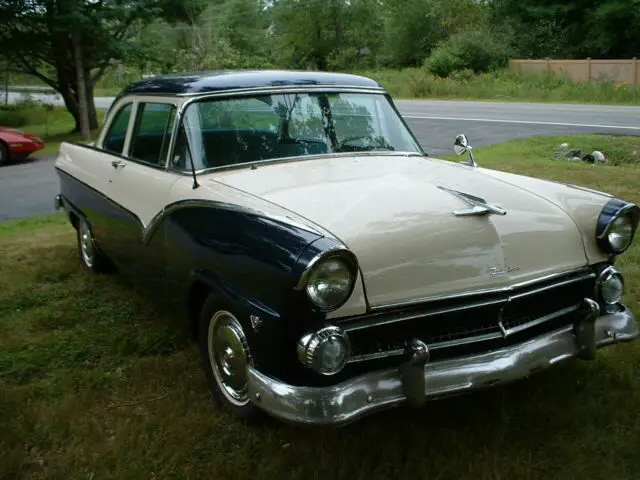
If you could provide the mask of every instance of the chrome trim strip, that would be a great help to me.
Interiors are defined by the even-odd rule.
[[[361,362],[371,360],[390,357],[391,356],[399,356],[405,354],[405,349],[395,349],[393,350],[383,351],[353,356],[348,360],[348,364]]]
[[[316,84],[312,85],[303,85],[260,87],[255,87],[228,89],[210,92],[196,92],[173,94],[162,94],[166,96],[175,96],[181,98],[194,99],[205,99],[221,97],[251,95],[263,93],[266,94],[293,93],[314,91],[331,92],[366,93],[384,94],[388,91],[382,86],[375,87],[373,86],[368,87],[348,85],[322,84]]]
[[[397,368],[374,371],[328,387],[302,387],[289,385],[268,376],[250,366],[247,371],[248,379],[248,388],[252,402],[272,416],[286,422],[307,425],[344,425],[377,411],[406,404],[405,381]],[[489,352],[436,362],[427,362],[424,366],[424,397],[430,399],[461,394],[522,378],[566,360],[581,357],[584,346],[580,344],[579,331],[583,323],[593,322],[592,314],[587,312],[583,321],[554,331],[525,342]],[[589,330],[591,337],[583,339],[601,348],[614,344],[633,341],[640,335],[639,327],[631,311],[626,309],[618,313],[604,315],[595,320],[595,328]]]
[[[355,155],[354,152],[337,152],[318,154],[301,155],[275,158],[222,166],[208,168],[196,170],[196,174],[207,174],[222,171],[230,171],[242,169],[255,169],[259,166],[310,160],[329,158],[352,158],[355,156],[399,156],[403,157],[414,156],[424,157],[425,153],[417,152],[390,151],[383,150],[379,151],[375,151],[357,152]],[[190,171],[175,170],[179,172],[186,172],[191,175]]]
[[[586,187],[578,185],[572,184],[566,184],[567,187],[576,189],[584,191],[595,194],[601,195],[609,198],[613,198],[613,195]]]
[[[541,287],[525,292],[509,296],[509,300],[514,300],[526,297],[532,295],[536,294],[559,287],[586,280],[597,277],[596,276],[595,272],[591,272],[582,276],[569,279],[564,281]]]
[[[440,295],[393,303],[369,307],[371,311],[382,311],[400,307],[407,307],[431,302],[458,299],[462,299],[483,294],[491,294],[508,293],[521,288],[572,274],[589,273],[594,272],[587,266],[576,269],[552,274],[526,281],[518,283],[505,287],[482,289],[469,292],[463,292],[447,295]]]
[[[579,310],[581,304],[577,304],[570,307],[567,307],[535,319],[531,321],[517,326],[509,329],[505,329],[505,336],[508,337],[508,336],[528,329],[562,316],[573,312]]]
[[[355,321],[343,320],[339,323],[345,331],[350,332],[356,331],[369,328],[407,321],[449,313],[457,311],[467,310],[505,303],[507,299],[501,299],[491,300],[458,306],[446,307],[430,311],[417,313],[409,315],[388,318],[377,321],[370,316],[365,316],[360,319]]]
[[[484,341],[500,339],[504,338],[502,333],[489,333],[455,340],[451,340],[443,342],[436,343],[432,345],[428,345],[430,350],[435,350],[470,344]],[[496,329],[498,326],[496,323]]]

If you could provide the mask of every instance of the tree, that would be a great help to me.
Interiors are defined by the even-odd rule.
[[[629,58],[637,55],[640,42],[640,0],[493,0],[490,5],[496,24],[506,23],[514,33],[514,42],[523,56],[533,57],[556,57]]]
[[[81,96],[84,89],[89,127],[94,130],[98,125],[93,93],[96,82],[116,60],[122,61],[136,52],[130,41],[143,27],[162,15],[175,22],[184,18],[187,5],[193,11],[201,7],[201,0],[0,0],[0,17],[5,21],[0,33],[0,50],[20,72],[37,77],[60,93],[67,108],[76,121],[76,132],[81,130]]]
[[[454,34],[467,28],[478,27],[484,23],[486,9],[483,3],[476,0],[433,0],[429,1],[413,0],[384,0],[383,4],[385,23],[385,63],[394,67],[404,67],[421,65],[424,58],[428,57],[432,49],[438,44]]]

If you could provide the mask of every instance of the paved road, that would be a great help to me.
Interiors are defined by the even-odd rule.
[[[397,100],[396,104],[427,152],[433,156],[442,155],[451,151],[453,141],[457,133],[465,133],[473,146],[491,144],[540,134],[563,133],[600,133],[622,135],[640,135],[640,107],[584,105],[439,101]],[[58,188],[57,179],[52,166],[55,156],[37,156],[26,162],[0,168],[0,220],[35,214],[51,212],[54,198]],[[44,94],[31,94],[32,98],[58,104],[62,103],[59,96]],[[96,108],[108,108],[113,99],[109,97],[97,97]],[[16,101],[21,95],[10,91],[10,102]]]

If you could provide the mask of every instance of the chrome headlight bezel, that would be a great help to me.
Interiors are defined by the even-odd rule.
[[[596,237],[599,248],[604,252],[613,255],[619,255],[623,253],[632,245],[640,220],[640,208],[634,204],[617,199],[611,199],[602,210],[599,216],[596,229]],[[610,235],[612,232],[612,228],[619,219],[624,217],[628,218],[631,224],[632,232],[628,243],[622,248],[615,248],[610,239]]]
[[[349,250],[341,245],[321,252],[311,259],[302,273],[295,288],[298,292],[304,290],[307,298],[314,310],[325,313],[336,310],[347,302],[354,290],[358,274],[358,264],[355,255]],[[329,304],[322,305],[315,301],[308,291],[309,285],[314,273],[325,263],[323,262],[338,261],[346,268],[349,274],[349,280],[340,301]]]
[[[596,281],[595,294],[599,303],[603,305],[609,306],[617,304],[621,302],[624,291],[624,287],[625,283],[622,275],[613,265],[609,265],[601,270],[598,274]],[[602,294],[602,290],[603,284],[611,278],[618,278],[622,286],[620,295],[615,301],[606,301]]]
[[[298,342],[297,347],[297,353],[299,361],[306,367],[326,376],[334,375],[340,372],[347,365],[351,352],[351,345],[350,340],[346,332],[338,326],[330,325],[315,332],[304,335]],[[336,340],[342,343],[344,347],[344,356],[338,366],[332,369],[324,367],[316,363],[318,355],[325,344],[331,340]]]

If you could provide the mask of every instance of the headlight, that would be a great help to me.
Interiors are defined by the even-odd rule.
[[[311,261],[301,277],[299,289],[304,289],[310,301],[317,309],[325,312],[337,309],[346,302],[353,290],[357,274],[357,267],[355,257],[350,251],[338,249],[323,253]]]
[[[640,219],[640,210],[636,205],[622,201],[618,199],[611,199],[605,206],[598,220],[596,235],[600,248],[605,252],[616,255],[620,254],[627,250],[631,244]]]
[[[297,353],[299,359],[303,365],[316,371],[324,375],[332,375],[338,373],[346,365],[350,352],[350,342],[346,333],[340,328],[336,326],[328,326],[314,333],[303,336],[299,341],[297,347]]]
[[[611,305],[618,303],[621,299],[624,292],[624,281],[622,276],[615,267],[611,266],[604,269],[599,275],[597,281],[597,295],[599,300],[604,304]]]

